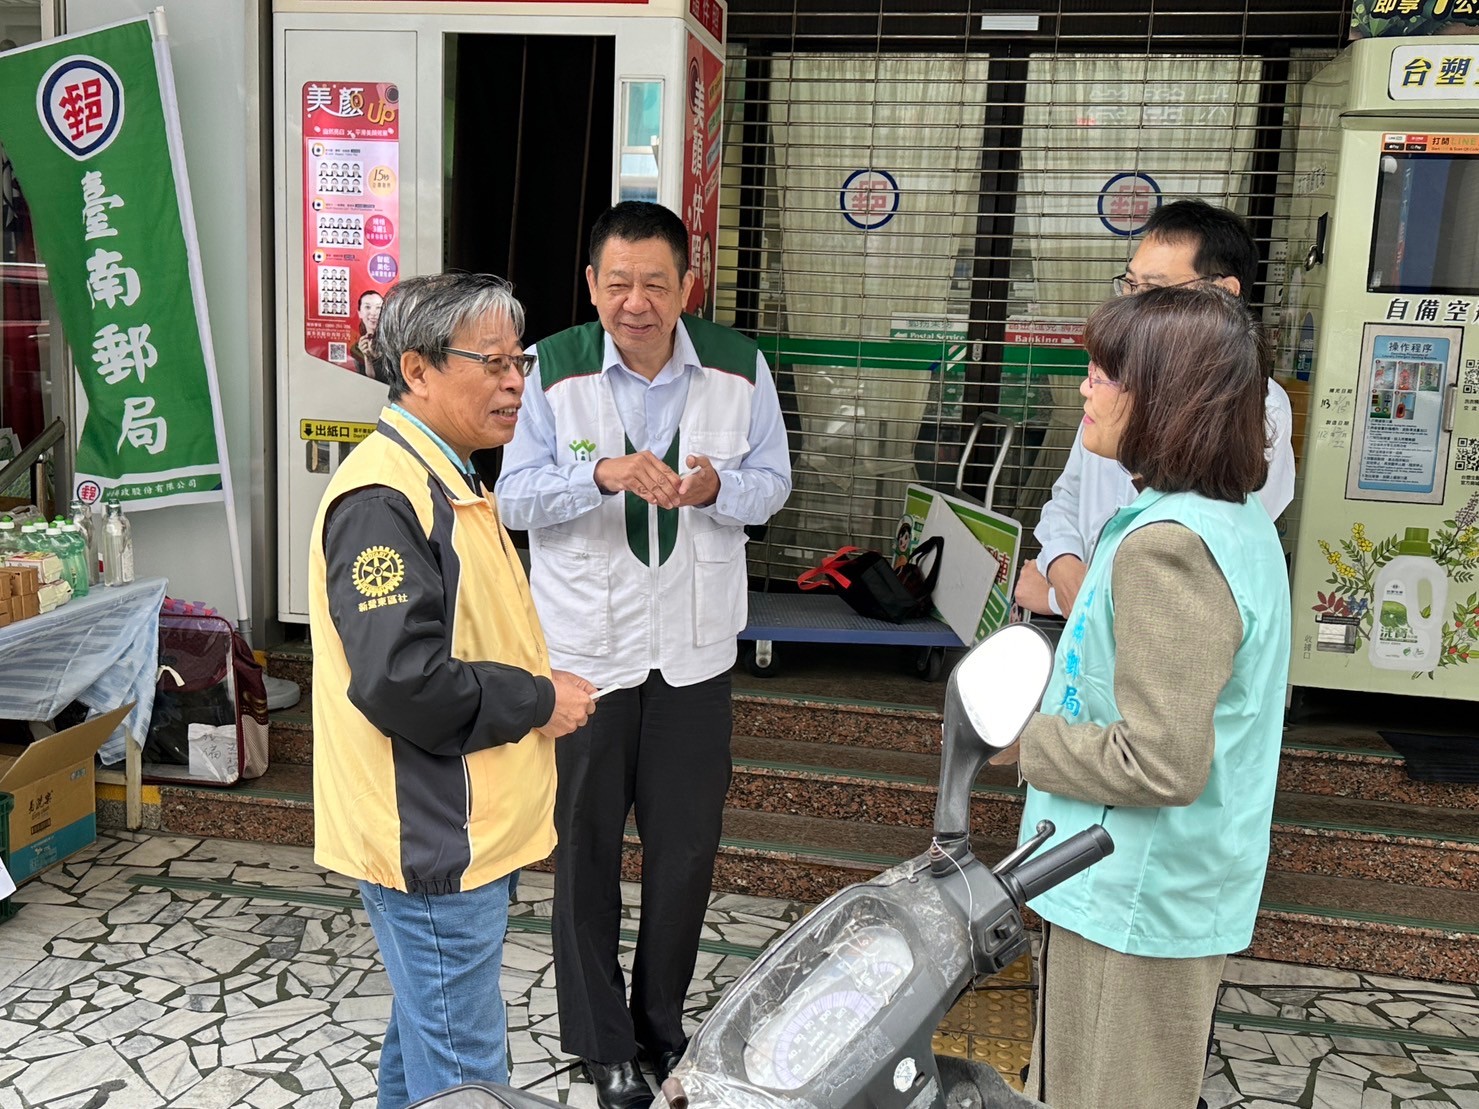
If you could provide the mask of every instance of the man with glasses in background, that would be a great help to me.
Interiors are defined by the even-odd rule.
[[[1066,464],[1033,532],[1042,549],[1036,561],[1024,563],[1016,589],[1016,603],[1033,613],[1066,616],[1071,610],[1101,530],[1118,509],[1131,503],[1138,494],[1130,474],[1115,461],[1085,451],[1080,424]],[[1160,207],[1147,220],[1140,243],[1124,273],[1112,279],[1115,295],[1131,295],[1148,289],[1205,282],[1220,285],[1247,302],[1256,279],[1258,250],[1243,220],[1232,211],[1197,200],[1181,200]],[[1269,477],[1258,494],[1271,518],[1276,520],[1293,498],[1294,480],[1291,406],[1285,391],[1270,378],[1266,389]],[[1096,390],[1115,387],[1090,367],[1089,387]]]

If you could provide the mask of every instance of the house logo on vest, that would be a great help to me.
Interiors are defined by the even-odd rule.
[[[591,460],[596,449],[596,444],[588,439],[579,439],[571,442],[568,447],[572,451],[575,462],[586,462]]]
[[[351,571],[353,585],[367,600],[361,602],[358,607],[361,612],[403,603],[409,599],[407,594],[395,592],[405,579],[405,565],[402,556],[391,547],[373,546],[362,551],[355,559]]]
[[[37,93],[37,111],[44,128],[54,143],[75,160],[85,161],[108,147],[118,134],[124,119],[124,93],[118,74],[100,59],[86,55],[73,55],[59,61],[48,69],[39,83]]]

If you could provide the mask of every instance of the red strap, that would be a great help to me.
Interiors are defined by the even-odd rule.
[[[797,579],[798,586],[804,591],[808,591],[826,587],[835,582],[843,589],[850,588],[851,580],[840,572],[840,568],[850,562],[852,554],[860,552],[860,548],[853,546],[845,546],[826,559],[818,566],[802,573]]]

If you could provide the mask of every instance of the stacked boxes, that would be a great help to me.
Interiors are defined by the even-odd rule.
[[[0,628],[16,621],[39,615],[42,611],[41,578],[36,568],[27,565],[15,566],[7,564],[0,567]]]

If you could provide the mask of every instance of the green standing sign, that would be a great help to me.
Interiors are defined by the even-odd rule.
[[[84,500],[119,499],[137,509],[230,498],[224,487],[218,393],[166,40],[150,20],[142,18],[0,54],[0,136],[30,205],[37,242],[85,398],[77,442],[75,494]]]

